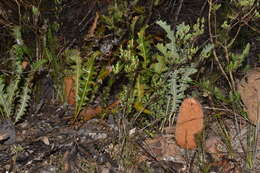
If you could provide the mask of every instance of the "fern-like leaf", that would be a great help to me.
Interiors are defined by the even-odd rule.
[[[143,27],[138,33],[138,40],[137,38],[138,47],[137,47],[140,51],[139,55],[144,59],[143,66],[145,69],[149,63],[149,58],[150,54],[149,49],[150,51],[150,45],[149,41],[145,39],[145,31],[147,27],[148,26]]]
[[[14,109],[14,105],[13,103],[16,97],[17,97],[17,93],[19,85],[21,79],[20,75],[16,75],[18,76],[12,81],[11,82],[8,86],[7,89],[7,98],[6,103],[8,108],[7,113],[6,111],[8,117],[10,117],[11,116]]]
[[[81,110],[82,107],[85,103],[86,105],[87,98],[86,98],[89,92],[90,90],[91,92],[90,86],[94,72],[94,65],[95,59],[98,54],[98,52],[95,52],[89,59],[87,63],[86,68],[84,70],[84,76],[86,76],[85,81],[84,79],[84,84],[80,87],[83,89],[81,93],[80,91],[79,103],[77,108],[75,109],[77,109],[76,116],[78,115]]]
[[[81,64],[82,66],[82,61],[80,56],[80,52],[78,50],[74,49],[70,49],[66,51],[65,54],[66,57],[68,62],[72,64],[71,67],[73,71],[73,74],[75,82],[75,87],[76,103],[76,108],[78,107],[79,99],[80,83],[80,78],[82,73]]]
[[[30,99],[30,95],[29,80],[27,80],[25,86],[23,87],[22,94],[21,93],[18,105],[18,109],[16,113],[15,122],[15,123],[19,121],[24,114],[25,114],[27,106],[28,106],[28,103]]]
[[[172,31],[170,25],[169,26],[166,22],[160,21],[158,21],[157,24],[164,29],[167,34],[167,36],[170,41],[169,43],[165,44],[160,43],[156,45],[156,47],[166,59],[168,64],[172,65],[175,64],[182,64],[187,63],[188,60],[192,60],[192,59],[197,53],[199,49],[194,43],[201,34],[203,34],[204,30],[204,20],[203,18],[199,18],[196,23],[192,26],[186,25],[184,23],[177,25],[176,30],[176,32]],[[200,59],[207,58],[210,54],[212,47],[213,46],[209,45],[205,47],[207,48],[202,49],[201,55]]]
[[[169,26],[166,22],[160,21],[158,21],[157,24],[161,26],[165,31],[167,33],[167,37],[170,39],[170,43],[168,43],[165,45],[161,44],[157,44],[156,46],[159,51],[165,56],[168,61],[169,64],[179,63],[180,61],[180,55],[179,55],[176,43],[176,40],[174,31],[172,31],[170,25]]]
[[[171,73],[173,74],[169,77],[171,77],[169,81],[170,83],[169,82],[170,86],[170,94],[168,96],[167,110],[166,115],[168,115],[169,109],[171,104],[171,108],[170,115],[172,115],[177,109],[178,104],[177,103],[177,73],[175,72],[176,73]]]
[[[80,94],[80,78],[82,73],[81,64],[82,63],[81,58],[79,55],[79,51],[77,55],[76,54],[74,58],[75,58],[76,65],[75,66],[75,86],[76,102],[76,106],[77,114],[79,113],[78,110],[80,97],[79,92]]]
[[[12,34],[16,41],[18,45],[23,45],[24,43],[23,42],[21,30],[21,26],[14,26],[13,29],[13,33]]]
[[[248,56],[250,48],[250,44],[248,43],[241,54],[239,54],[231,53],[232,60],[231,61],[228,65],[227,67],[228,69],[229,70],[233,72],[237,70],[241,65],[247,56]]]
[[[0,111],[1,109],[2,116],[7,116],[8,118],[8,113],[7,115],[8,110],[8,106],[6,100],[7,100],[7,96],[4,89],[5,87],[3,80],[0,78]]]

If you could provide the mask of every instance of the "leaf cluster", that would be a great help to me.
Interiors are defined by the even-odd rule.
[[[75,109],[74,120],[76,120],[80,112],[86,104],[90,102],[96,91],[97,91],[98,87],[96,84],[97,74],[95,64],[95,60],[99,54],[99,52],[95,52],[86,60],[81,57],[79,51],[75,49],[70,49],[65,52],[65,55],[67,59],[67,62],[69,62],[70,68],[67,75],[72,75],[74,80],[74,85],[76,100],[76,105]]]
[[[2,118],[7,119],[13,118],[14,122],[18,122],[26,112],[27,107],[30,100],[30,95],[32,83],[31,83],[35,73],[46,61],[44,60],[39,60],[29,65],[31,69],[29,71],[23,66],[23,62],[26,56],[30,55],[30,51],[28,47],[24,43],[22,38],[21,27],[17,26],[14,26],[13,31],[13,35],[17,43],[13,45],[12,49],[10,51],[10,58],[12,61],[13,66],[12,68],[13,74],[9,75],[0,75],[0,114]]]
[[[157,22],[158,25],[163,28],[167,35],[167,38],[170,40],[169,43],[164,44],[162,43],[157,43],[156,48],[160,51],[161,55],[156,56],[162,61],[161,59],[167,64],[171,65],[178,64],[184,64],[188,62],[193,59],[200,49],[199,47],[195,45],[196,41],[200,35],[204,34],[204,19],[202,19],[198,18],[196,25],[195,23],[192,27],[190,25],[186,25],[183,23],[178,25],[176,29],[176,32],[172,31],[170,26],[166,22],[160,21]],[[209,44],[207,44],[201,51],[199,55],[199,60],[203,60],[204,58],[208,58],[210,55],[213,45]]]
[[[159,117],[168,120],[176,113],[181,102],[185,96],[185,93],[190,86],[191,79],[191,75],[197,72],[196,66],[201,61],[210,56],[213,47],[210,43],[202,47],[195,46],[195,42],[204,31],[204,20],[201,19],[191,27],[183,23],[177,26],[175,33],[166,22],[160,21],[156,22],[165,30],[169,43],[159,43],[154,46],[152,44],[152,40],[148,39],[149,37],[144,34],[148,26],[144,26],[137,34],[137,40],[131,39],[126,47],[126,49],[120,48],[119,59],[113,70],[117,74],[121,72],[125,72],[130,80],[135,82],[132,92],[130,87],[124,87],[124,88],[120,95],[120,99],[125,103],[127,103],[127,112],[129,113],[133,111],[132,106],[137,112],[150,115],[154,117]],[[153,47],[157,49],[157,52],[152,51]],[[195,63],[195,54],[197,58]]]

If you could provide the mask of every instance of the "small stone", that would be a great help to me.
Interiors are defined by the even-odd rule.
[[[256,124],[257,122],[260,123],[260,99],[260,68],[256,68],[256,69],[249,71],[241,81],[239,82],[238,87],[238,91],[244,104],[245,105],[247,114],[248,114],[248,118],[252,123]]]
[[[5,120],[0,123],[0,143],[2,143],[8,145],[14,144],[16,141],[16,134],[14,125],[12,121],[10,120]]]
[[[193,98],[187,98],[182,102],[179,113],[176,126],[176,130],[175,135],[177,144],[183,148],[188,149],[193,149],[197,147],[195,136],[197,134],[201,132],[203,128],[203,116],[204,116],[202,108],[199,102]]]

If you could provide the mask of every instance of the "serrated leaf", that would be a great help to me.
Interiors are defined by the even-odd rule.
[[[35,71],[40,70],[38,69],[44,65],[44,64],[48,62],[48,60],[46,59],[42,59],[40,60],[39,60],[33,63],[32,65],[32,69]]]
[[[160,43],[156,45],[156,46],[161,53],[167,58],[167,62],[171,64],[178,63],[180,62],[180,56],[177,50],[176,41],[174,33],[174,31],[172,31],[170,25],[169,26],[166,22],[160,21],[155,22],[162,27],[165,31],[167,33],[167,37],[170,39],[170,43],[168,43],[165,45],[164,45]]]
[[[16,41],[18,45],[23,45],[24,44],[23,41],[21,31],[21,26],[14,26],[12,30],[13,30],[13,33],[12,34]]]
[[[204,58],[208,58],[211,54],[212,50],[214,47],[214,45],[212,44],[207,44],[203,49],[200,54],[201,59]]]
[[[232,57],[232,61],[229,63],[227,69],[228,67],[228,70],[232,71],[236,71],[241,65],[242,63],[248,55],[249,53],[250,48],[250,44],[248,43],[241,54],[237,54],[233,53],[231,55]]]
[[[8,106],[6,100],[7,100],[7,96],[4,90],[5,85],[4,84],[2,79],[0,77],[0,107],[2,114],[5,114],[2,116],[8,116],[7,114],[8,110]],[[2,106],[2,110],[1,108]]]
[[[167,36],[171,41],[175,42],[175,38],[174,33],[171,29],[170,25],[169,25],[165,22],[160,20],[160,21],[155,22],[159,25],[159,26],[163,28],[167,34]]]
[[[89,92],[90,90],[91,92],[91,87],[92,79],[94,72],[94,66],[95,58],[101,53],[97,52],[94,52],[88,60],[86,64],[87,65],[84,65],[83,73],[86,78],[85,79],[82,85],[80,82],[81,73],[78,77],[77,75],[76,83],[77,82],[79,83],[75,85],[78,87],[76,93],[77,102],[76,103],[76,111],[74,117],[74,121],[75,119],[76,121],[77,117],[82,109],[83,105],[87,103],[85,102],[88,100],[87,96]]]
[[[8,85],[7,90],[7,97],[6,104],[8,105],[8,109],[6,113],[8,117],[10,117],[13,110],[14,104],[13,106],[13,102],[17,96],[18,85],[21,79],[21,78],[22,77],[18,76],[14,79],[16,80],[10,81],[12,82]]]
[[[151,65],[151,66],[154,71],[155,72],[160,74],[161,73],[166,71],[167,69],[164,57],[163,56],[159,56],[159,54],[157,57],[158,63],[155,63]]]
[[[149,63],[149,58],[150,54],[149,52],[150,48],[150,44],[148,40],[145,39],[145,31],[147,27],[148,26],[143,27],[138,33],[138,40],[137,38],[138,47],[137,47],[140,51],[139,55],[142,57],[143,57],[144,61],[143,63],[143,67],[146,68]]]
[[[26,109],[28,105],[29,99],[30,101],[30,97],[29,93],[30,95],[29,81],[27,81],[24,87],[18,103],[18,108],[16,113],[15,122],[15,123],[18,122],[25,113]]]
[[[144,95],[144,86],[145,85],[141,84],[141,80],[140,77],[141,79],[140,74],[137,78],[136,84],[135,91],[137,98],[138,102],[140,102]]]

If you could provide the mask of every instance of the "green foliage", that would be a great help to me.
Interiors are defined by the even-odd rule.
[[[16,40],[17,44],[22,45],[23,45],[23,41],[21,31],[21,26],[14,26],[12,30],[13,30],[12,35],[15,40]]]
[[[196,24],[191,27],[182,23],[183,24],[178,25],[175,32],[171,30],[169,25],[161,21],[157,22],[165,31],[170,42],[166,44],[158,43],[160,44],[155,45],[162,55],[157,55],[159,63],[157,66],[163,67],[165,72],[158,76],[154,75],[152,82],[152,87],[156,88],[154,94],[160,99],[155,102],[156,103],[148,105],[148,109],[152,110],[156,115],[160,117],[164,117],[164,122],[166,119],[170,120],[174,115],[177,111],[180,104],[185,97],[185,92],[190,86],[190,82],[193,80],[189,77],[193,74],[197,72],[196,66],[199,62],[191,63],[187,66],[186,63],[191,61],[195,55],[199,55],[198,60],[202,61],[210,56],[213,46],[209,44],[203,47],[199,54],[198,54],[199,48],[195,46],[195,41],[204,31],[204,19],[199,19]],[[146,99],[147,101],[151,99],[149,95]],[[154,71],[158,73],[158,70]],[[174,71],[171,70],[174,68]]]
[[[114,31],[116,34],[120,35],[123,31],[120,25],[125,25],[124,20],[125,22],[125,18],[124,14],[126,13],[127,9],[126,4],[124,3],[116,3],[108,9],[108,15],[106,16],[102,16],[101,18],[104,22],[110,31]]]
[[[179,53],[177,49],[175,35],[174,37],[174,33],[171,29],[169,24],[168,26],[166,23],[167,22],[159,21],[156,23],[161,26],[165,31],[167,33],[167,37],[170,39],[170,43],[165,44],[160,43],[156,45],[157,49],[162,53],[164,58],[168,64],[172,64],[179,63],[181,60]]]
[[[12,114],[13,116],[14,108],[16,107],[15,100],[20,97],[20,101],[23,99],[23,102],[18,102],[20,103],[18,105],[24,104],[24,102],[28,102],[29,100],[28,96],[27,98],[29,92],[24,93],[26,94],[21,94],[21,89],[18,89],[24,86],[21,86],[22,76],[22,71],[21,62],[18,55],[21,55],[20,48],[17,44],[14,48],[17,52],[16,66],[15,71],[16,73],[14,77],[11,81],[9,85],[6,85],[5,78],[4,76],[1,76],[0,81],[0,102],[1,116],[7,118],[11,118]],[[17,113],[16,115],[16,121],[20,120],[19,119],[24,113],[26,107],[24,106],[20,108],[19,114],[19,118]]]
[[[133,90],[129,85],[127,86],[123,86],[123,87],[119,95],[120,100],[122,105],[125,109],[124,108],[124,112],[126,115],[130,115],[133,111],[133,109],[134,111],[133,106],[135,102],[135,98],[136,100],[134,93],[133,95]]]
[[[58,46],[57,37],[54,35],[58,29],[58,26],[54,24],[53,24],[49,26],[48,25],[47,31],[43,37],[43,52],[42,52],[44,56],[48,59],[50,66],[51,69],[53,69],[52,75],[54,79],[58,80],[60,72],[61,72],[61,65],[62,65],[60,61],[59,62],[58,51]]]
[[[142,27],[137,34],[137,40],[131,39],[128,43],[126,49],[120,48],[119,59],[113,70],[116,74],[123,71],[131,81],[134,81],[134,88],[124,87],[120,95],[120,101],[127,106],[126,113],[131,113],[135,109],[137,112],[146,114],[155,117],[164,119],[163,123],[172,121],[174,116],[176,113],[180,104],[184,98],[192,80],[190,76],[197,72],[196,66],[202,61],[210,56],[213,46],[209,44],[199,47],[195,46],[195,42],[204,31],[204,19],[200,19],[191,27],[183,23],[177,26],[175,33],[166,22],[158,21],[157,24],[161,26],[165,31],[169,42],[165,44],[159,43],[155,45],[159,52],[157,53],[152,53],[152,41],[145,36],[145,31],[147,26]]]
[[[210,96],[208,95],[214,96],[215,99],[225,103],[230,103],[226,96],[226,95],[223,90],[219,89],[221,88],[216,87],[212,81],[208,80],[204,80],[199,83],[200,89],[201,87],[203,91],[203,95],[206,96]]]
[[[200,82],[199,81],[198,86],[202,89],[204,97],[205,96],[210,96],[217,102],[219,102],[232,106],[238,111],[242,112],[242,108],[239,105],[240,98],[238,93],[237,92],[229,91],[224,91],[226,90],[219,88],[221,87],[217,87],[215,83],[211,80],[204,80]]]
[[[98,55],[98,53],[96,52],[91,55],[88,60],[84,65],[82,69],[83,70],[81,75],[79,76],[80,78],[82,74],[82,78],[79,79],[82,79],[78,82],[80,82],[78,95],[76,95],[77,101],[75,101],[79,104],[76,104],[76,114],[77,116],[80,111],[80,110],[90,99],[87,97],[89,93],[95,91],[93,83],[92,83],[94,79],[95,71],[94,65],[95,59]]]
[[[96,57],[101,53],[97,52],[94,52],[88,59],[84,61],[80,55],[79,51],[75,49],[71,49],[73,50],[68,50],[65,52],[65,56],[66,56],[70,65],[71,70],[69,71],[70,75],[74,76],[75,84],[76,105],[75,109],[74,120],[76,120],[80,112],[86,104],[87,104],[91,101],[91,97],[94,95],[97,90],[96,80],[97,76],[96,70],[95,67],[95,61]]]
[[[186,96],[185,95],[185,91],[189,88],[191,80],[190,76],[198,71],[195,68],[191,67],[184,67],[178,69],[174,71],[170,71],[159,76],[159,75],[153,77],[151,87],[155,88],[154,89],[153,95],[149,96],[150,95],[145,95],[144,101],[145,99],[148,103],[150,101],[152,97],[159,98],[152,104],[148,104],[150,105],[146,107],[153,112],[157,117],[168,118],[174,115],[178,109],[179,106],[182,101]]]
[[[232,71],[233,72],[237,70],[242,64],[242,63],[248,55],[249,53],[250,48],[250,44],[248,43],[241,54],[232,53],[231,51],[231,60],[227,66],[228,70],[228,71]]]
[[[150,45],[150,41],[145,38],[145,31],[147,27],[146,25],[145,27],[141,28],[142,29],[138,32],[138,36],[137,43],[138,44],[137,49],[140,51],[139,54],[143,59],[143,67],[145,70],[150,62],[150,55],[151,57],[150,52],[151,47]]]
[[[230,0],[224,3],[214,2],[210,0],[209,3],[209,15],[208,19],[209,27],[209,34],[211,42],[214,46],[213,53],[213,57],[226,80],[227,80],[230,88],[235,92],[235,83],[233,74],[246,63],[243,63],[247,57],[250,49],[249,37],[253,37],[258,35],[257,26],[257,21],[259,18],[259,12],[258,7],[260,2],[256,0],[244,0],[238,1],[234,0]],[[242,54],[237,54],[241,49],[243,49]]]
[[[18,102],[19,102],[17,109],[15,118],[15,122],[18,122],[25,113],[26,109],[28,105],[28,103],[30,99],[30,94],[29,96],[31,89],[30,91],[29,85],[30,81],[29,83],[29,78],[27,82],[26,80],[25,86],[23,86],[23,89],[20,94],[20,98]]]
[[[22,64],[24,58],[30,54],[29,50],[22,40],[21,27],[15,26],[13,29],[13,35],[16,40],[17,44],[13,45],[13,46],[10,52],[10,56],[14,65],[12,69],[14,73],[9,76],[3,76],[5,75],[0,76],[0,109],[1,117],[6,118],[13,118],[14,122],[18,122],[26,112],[27,107],[30,100],[30,94],[31,90],[30,86],[35,72],[47,61],[41,60],[32,63],[30,71],[26,73],[25,72],[26,69],[23,69]]]
[[[162,21],[158,21],[157,24],[161,26],[165,31],[167,33],[167,37],[170,41],[170,42],[164,45],[165,44],[160,43],[156,45],[156,48],[160,51],[163,56],[158,56],[160,60],[161,59],[163,58],[166,63],[170,65],[177,64],[182,64],[186,63],[190,60],[196,55],[199,50],[199,47],[194,44],[197,39],[200,35],[204,33],[204,19],[198,19],[196,24],[194,24],[191,28],[190,26],[183,23],[177,26],[176,33],[172,31],[170,27],[167,23]],[[211,51],[213,47],[211,44],[207,44],[202,50],[200,54],[200,59],[202,60],[210,56]]]
[[[123,49],[121,45],[119,52],[120,50],[119,59],[120,59],[117,63],[117,64],[113,66],[113,70],[116,74],[123,70],[125,72],[130,74],[134,72],[138,67],[139,63],[139,60],[134,48],[134,41],[135,40],[131,39],[128,44],[126,49]]]
[[[32,14],[35,16],[39,16],[40,14],[40,12],[38,8],[34,6],[32,6]]]
[[[150,8],[147,8],[143,5],[139,5],[142,4],[140,0],[136,0],[134,1],[117,1],[111,2],[109,7],[107,11],[107,15],[102,15],[101,18],[101,22],[105,24],[104,26],[111,32],[111,31],[120,38],[125,35],[129,35],[131,39],[132,38],[135,38],[136,30],[136,29],[140,30],[139,29],[145,25],[146,25],[146,19],[150,17],[149,14],[151,11],[152,3],[156,4],[156,2],[146,3],[149,4]]]

